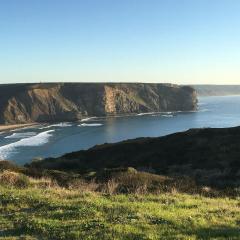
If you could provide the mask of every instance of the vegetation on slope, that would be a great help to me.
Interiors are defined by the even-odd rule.
[[[18,166],[6,161],[0,161],[0,238],[5,239],[118,239],[126,240],[140,239],[178,239],[182,240],[217,239],[239,240],[240,232],[240,186],[239,182],[240,166],[239,158],[240,128],[216,129],[191,130],[187,132],[175,134],[161,138],[147,138],[97,146],[89,150],[67,154],[59,158],[34,162],[23,167]]]
[[[48,179],[33,179],[27,177],[23,182],[27,181],[27,185],[17,185],[1,182],[0,187],[0,239],[96,239],[100,240],[115,239],[129,240],[154,239],[175,239],[179,240],[200,239],[239,239],[240,233],[239,225],[240,211],[239,198],[234,199],[224,198],[208,198],[198,195],[190,195],[174,192],[155,195],[149,194],[120,194],[98,193],[85,188],[66,189],[58,186]]]
[[[88,150],[84,150],[63,155],[62,157],[45,159],[45,160],[31,163],[28,167],[39,169],[53,169],[84,174],[91,171],[100,171],[105,168],[133,167],[138,170],[168,176],[188,176],[202,186],[210,186],[221,189],[228,188],[240,188],[240,126],[235,128],[217,129],[193,129],[186,132],[178,133],[163,137],[157,138],[143,138],[111,144],[105,144],[94,147]]]

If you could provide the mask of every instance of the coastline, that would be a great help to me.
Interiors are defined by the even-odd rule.
[[[104,116],[91,116],[76,120],[72,121],[65,121],[47,122],[37,123],[37,122],[22,124],[0,124],[0,133],[17,129],[20,129],[38,125],[45,124],[47,125],[68,122],[72,123],[76,122],[76,123],[80,122],[97,121],[104,119],[111,118],[132,117],[143,116],[147,115],[160,114],[165,115],[163,114],[169,115],[185,112],[197,112],[198,110],[197,108],[196,110],[186,111],[169,111],[163,112],[165,111],[157,112],[159,111],[153,112],[146,112],[134,113],[114,114],[111,115],[111,114]]]
[[[0,132],[8,131],[22,128],[27,127],[33,126],[38,124],[36,123],[28,123],[26,124],[16,124],[4,125],[0,125]]]

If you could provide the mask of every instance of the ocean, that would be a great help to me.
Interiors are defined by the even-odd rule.
[[[199,110],[191,112],[178,112],[156,113],[141,114],[130,116],[99,118],[92,117],[81,121],[72,123],[68,122],[53,124],[43,124],[31,127],[4,132],[0,133],[0,159],[11,160],[19,164],[23,164],[31,161],[35,159],[50,157],[57,157],[69,152],[87,149],[97,144],[110,143],[117,142],[123,140],[141,137],[156,137],[187,130],[191,128],[205,128],[210,127],[219,128],[240,126],[240,96],[225,96],[221,97],[199,97]]]

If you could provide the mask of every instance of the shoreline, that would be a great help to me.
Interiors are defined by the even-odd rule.
[[[62,123],[68,122],[71,123],[79,123],[91,121],[98,121],[104,119],[112,118],[131,117],[136,117],[149,115],[156,114],[165,114],[169,115],[178,113],[182,113],[187,112],[187,113],[192,112],[197,112],[198,110],[197,108],[196,110],[182,111],[175,111],[157,112],[159,111],[153,112],[147,112],[133,113],[117,114],[102,116],[91,116],[84,118],[76,120],[70,121],[58,121],[44,122],[40,123],[36,122],[23,124],[11,124],[7,125],[3,124],[0,124],[0,134],[4,132],[25,128],[38,125],[48,125]]]
[[[26,124],[16,124],[4,125],[0,125],[0,132],[10,131],[11,130],[20,129],[26,127],[28,127],[33,126],[38,124],[36,123],[28,123]]]

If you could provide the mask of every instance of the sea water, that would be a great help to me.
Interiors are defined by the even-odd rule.
[[[44,124],[32,127],[14,130],[13,131],[0,133],[0,159],[12,160],[19,164],[23,164],[31,161],[36,158],[57,157],[65,153],[89,148],[97,144],[110,143],[140,137],[156,137],[187,130],[190,128],[199,128],[214,127],[218,128],[240,126],[240,96],[226,96],[222,97],[199,97],[199,107],[198,111],[186,112],[150,113],[132,116],[101,118],[92,117],[78,122],[72,123],[68,122],[53,124]]]

